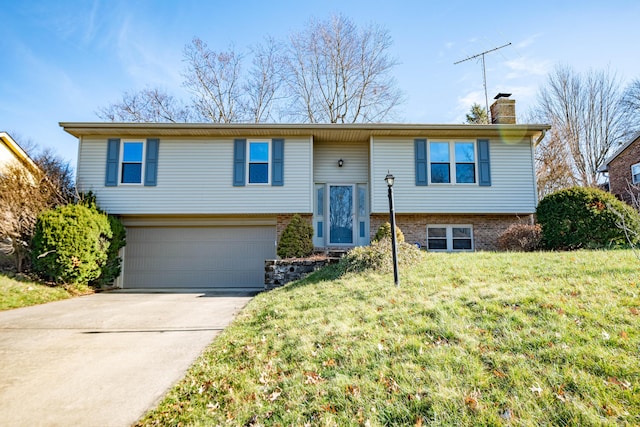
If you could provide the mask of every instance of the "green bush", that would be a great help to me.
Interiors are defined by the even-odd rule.
[[[107,216],[112,234],[107,252],[107,259],[104,265],[101,269],[101,273],[99,277],[90,283],[91,286],[96,287],[110,287],[116,279],[120,276],[122,269],[122,260],[119,254],[120,249],[126,245],[126,230],[123,224],[117,217],[110,215]]]
[[[507,251],[534,251],[540,248],[542,236],[542,230],[540,224],[531,225],[529,224],[511,224],[498,238],[497,243],[499,249]]]
[[[277,253],[280,258],[294,258],[307,257],[313,253],[313,243],[312,239],[313,233],[313,227],[299,215],[295,214],[283,232],[277,247]]]
[[[365,246],[357,247],[351,250],[340,260],[339,267],[343,272],[361,272],[369,270],[373,270],[383,273],[387,273],[393,271],[393,259],[391,238],[382,238],[381,240],[375,241],[369,246]],[[419,249],[414,245],[402,242],[397,244],[399,266],[406,267],[418,264],[423,261],[425,253]]]
[[[379,227],[372,241],[375,242],[379,241],[386,237],[386,238],[391,239],[391,226],[389,222],[386,222]],[[400,228],[396,224],[396,242],[401,243],[405,241],[404,235]]]
[[[542,228],[542,244],[544,248],[554,250],[573,250],[583,248],[606,248],[622,246],[627,246],[628,242],[623,229],[619,227],[620,219],[618,213],[623,216],[625,225],[631,230],[640,231],[640,215],[629,206],[615,198],[612,194],[593,188],[574,187],[569,189],[561,190],[548,196],[541,200],[536,212],[537,219]]]
[[[71,204],[41,213],[37,220],[32,245],[32,259],[34,271],[47,280],[59,283],[86,284],[100,277],[102,267],[106,264],[108,257],[107,253],[112,235],[107,215],[82,205]]]
[[[119,254],[120,249],[126,245],[126,229],[120,220],[116,217],[112,215],[107,216],[112,234],[109,247],[107,251],[107,261],[101,269],[101,273],[98,278],[90,282],[90,285],[94,287],[110,287],[116,279],[120,276],[122,268],[122,260]],[[98,207],[95,195],[91,192],[82,195],[81,199],[78,203],[83,205],[91,209],[104,214],[105,212]]]

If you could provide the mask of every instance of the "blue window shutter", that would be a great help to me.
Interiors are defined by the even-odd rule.
[[[478,162],[479,182],[479,186],[491,186],[490,156],[489,151],[489,140],[483,139],[478,139],[477,142]]]
[[[427,186],[428,184],[427,172],[428,168],[427,159],[427,154],[426,139],[415,139],[414,143],[415,167],[416,186]]]
[[[233,186],[244,186],[245,184],[246,151],[246,139],[234,139],[234,156],[233,179]]]
[[[145,169],[144,186],[156,186],[157,180],[158,163],[159,145],[159,139],[147,139],[146,155],[145,164]]]
[[[120,139],[114,138],[108,139],[107,150],[106,172],[105,177],[105,186],[118,186],[119,151],[120,153]]]
[[[272,179],[271,184],[274,186],[284,186],[284,178],[283,174],[284,170],[284,139],[272,139]]]

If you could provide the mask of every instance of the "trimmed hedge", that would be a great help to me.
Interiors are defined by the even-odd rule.
[[[98,278],[108,258],[107,252],[113,235],[107,215],[81,205],[72,204],[43,212],[38,218],[32,243],[32,260],[34,271],[46,280],[58,283],[86,284]]]
[[[627,246],[629,243],[623,229],[619,227],[620,219],[618,213],[623,216],[626,225],[630,230],[640,231],[640,215],[628,205],[617,199],[611,194],[595,188],[575,187],[561,190],[546,197],[540,201],[536,213],[538,222],[542,228],[542,245],[545,249],[558,250],[573,250],[583,248],[607,248]]]

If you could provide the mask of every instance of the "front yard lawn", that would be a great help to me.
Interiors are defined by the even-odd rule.
[[[89,288],[84,287],[81,289],[76,287],[50,286],[31,281],[12,274],[0,273],[0,311],[45,303],[68,298],[79,294],[91,292]]]
[[[400,272],[401,287],[395,289],[391,275],[365,274],[340,276],[333,266],[281,289],[258,295],[214,342],[158,407],[146,415],[138,425],[223,425],[246,426],[271,425],[371,425],[525,425],[640,425],[640,263],[631,251],[582,251],[563,253],[490,253],[426,254],[424,262]]]

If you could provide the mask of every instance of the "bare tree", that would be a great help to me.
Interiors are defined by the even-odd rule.
[[[331,123],[376,122],[389,118],[402,101],[402,93],[396,86],[391,70],[398,63],[387,54],[392,42],[387,30],[373,25],[360,29],[349,19],[341,15],[334,15],[325,21],[311,20],[303,31],[291,35],[287,61],[286,78],[291,97],[290,116],[303,122],[318,123],[324,122]]]
[[[466,124],[489,124],[488,116],[486,108],[475,102],[471,107],[470,112],[466,114]]]
[[[558,126],[552,126],[546,137],[536,148],[535,154],[536,174],[538,189],[538,196],[539,200],[550,194],[562,189],[571,187],[577,185],[571,166],[568,146],[564,144],[557,132]]]
[[[122,100],[105,107],[100,108],[96,113],[101,119],[110,121],[139,122],[188,122],[193,121],[195,117],[190,107],[184,105],[178,100],[161,89],[157,88],[147,88],[136,92],[131,93],[125,92],[122,97]]]
[[[45,210],[66,203],[64,195],[60,194],[59,189],[49,180],[47,175],[39,168],[21,164],[15,162],[6,167],[0,178],[0,223],[0,252],[14,256],[16,268],[19,272],[23,270],[25,263],[28,259],[29,247],[38,215]]]
[[[255,123],[260,123],[274,121],[273,113],[277,102],[283,99],[282,88],[283,84],[284,58],[282,54],[280,44],[271,37],[267,37],[264,44],[258,44],[252,50],[253,57],[252,66],[243,87],[244,96],[243,109],[249,120]]]
[[[640,78],[637,78],[630,83],[625,90],[623,101],[624,106],[627,107],[629,132],[632,133],[640,130]]]
[[[233,47],[225,52],[216,52],[208,48],[207,44],[198,38],[194,38],[191,44],[186,46],[184,52],[184,59],[187,65],[184,75],[184,85],[191,93],[194,106],[201,118],[214,123],[234,123],[242,120],[241,101],[241,56],[235,53]]]
[[[584,186],[596,186],[598,181],[598,170],[612,150],[622,142],[627,132],[625,120],[626,112],[622,99],[623,94],[617,76],[607,71],[591,71],[585,76],[578,74],[568,67],[557,67],[548,77],[546,85],[539,91],[537,117],[544,122],[551,123],[554,127],[553,139],[541,147],[548,148],[550,143],[565,145],[574,180],[578,184]],[[564,152],[559,148],[554,148],[555,151]]]
[[[287,42],[283,43],[268,37],[251,50],[251,62],[247,71],[243,71],[244,54],[237,52],[233,46],[225,51],[213,51],[200,38],[194,38],[184,49],[184,86],[192,96],[188,106],[160,89],[149,89],[124,95],[122,101],[100,109],[97,113],[100,118],[113,121],[156,122],[176,122],[199,121],[220,123],[252,122],[257,123],[274,121],[285,117],[298,122],[327,123],[376,122],[391,118],[404,98],[391,73],[396,61],[389,56],[391,38],[387,30],[373,25],[361,29],[344,16],[336,15],[325,21],[313,21],[301,32],[292,34]]]

